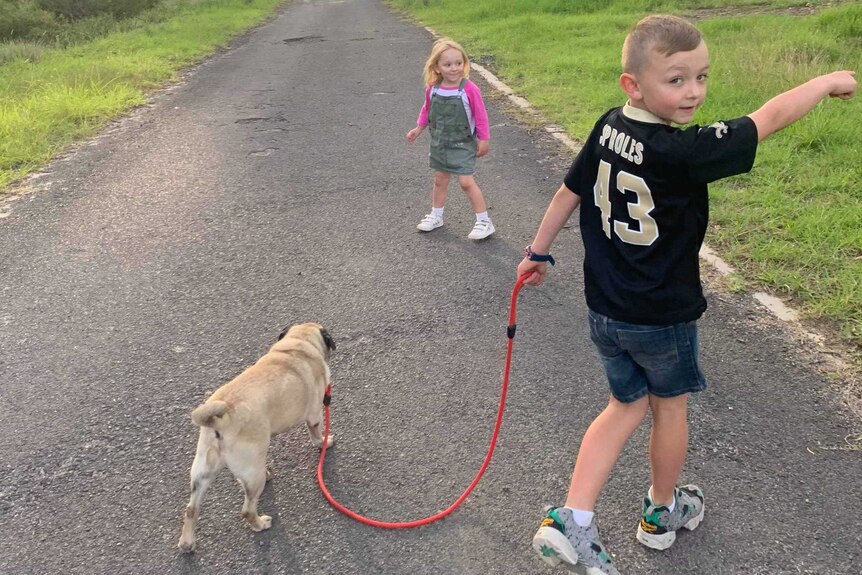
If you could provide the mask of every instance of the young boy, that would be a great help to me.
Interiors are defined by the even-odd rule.
[[[565,504],[549,510],[533,540],[533,547],[548,564],[575,566],[591,575],[618,575],[599,537],[592,510],[626,442],[650,410],[653,414],[649,448],[652,484],[645,497],[636,539],[653,549],[666,549],[674,542],[678,528],[696,529],[704,515],[704,495],[696,485],[677,486],[688,446],[687,394],[705,389],[706,381],[698,366],[696,321],[707,308],[699,277],[698,252],[705,235],[708,216],[707,183],[751,170],[759,141],[799,119],[826,97],[852,98],[857,88],[853,72],[843,71],[821,76],[779,95],[749,115],[703,127],[673,128],[671,124],[687,124],[705,100],[709,64],[707,48],[698,30],[680,17],[652,16],[639,21],[623,45],[621,85],[629,100],[624,107],[612,109],[600,118],[555,195],[517,273],[532,273],[524,283],[538,286],[545,278],[551,243],[578,206],[585,253],[584,280],[591,335],[601,358],[612,390],[608,405],[589,427],[581,443]]]

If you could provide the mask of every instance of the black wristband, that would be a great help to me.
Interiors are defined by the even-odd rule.
[[[553,257],[549,254],[545,255],[540,255],[533,252],[529,244],[525,249],[525,257],[531,261],[544,262],[549,262],[553,266],[555,265],[555,261]]]

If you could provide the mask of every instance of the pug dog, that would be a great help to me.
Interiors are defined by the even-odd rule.
[[[328,448],[334,443],[333,435],[323,436],[323,405],[325,392],[330,383],[329,357],[336,346],[328,331],[317,323],[303,323],[286,328],[266,354],[231,381],[221,387],[191,413],[192,420],[200,429],[196,453],[190,472],[191,497],[184,513],[182,531],[178,547],[184,552],[193,552],[196,546],[195,529],[203,496],[220,470],[226,465],[242,486],[245,497],[241,514],[255,532],[271,528],[271,517],[257,513],[258,500],[270,475],[266,465],[267,453],[271,437],[286,431],[304,421],[314,444],[321,448],[325,440]]]

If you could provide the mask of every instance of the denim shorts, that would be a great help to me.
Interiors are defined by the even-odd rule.
[[[700,391],[706,388],[706,380],[698,365],[698,345],[697,326],[695,321],[665,326],[631,324],[617,321],[589,310],[589,319],[591,338],[598,350],[614,397],[621,402],[630,403],[648,394],[664,397],[673,397],[687,393]]]

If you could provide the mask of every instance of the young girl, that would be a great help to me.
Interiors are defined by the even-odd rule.
[[[474,178],[475,159],[488,153],[490,136],[488,118],[479,87],[468,79],[470,66],[467,54],[459,44],[447,38],[436,40],[424,67],[425,99],[415,127],[406,134],[411,144],[428,125],[431,133],[430,165],[435,171],[432,198],[432,211],[423,218],[416,228],[426,233],[442,226],[444,209],[451,175],[455,174],[462,189],[467,196],[476,215],[476,223],[467,238],[475,240],[486,238],[496,231],[488,215],[484,197]]]

